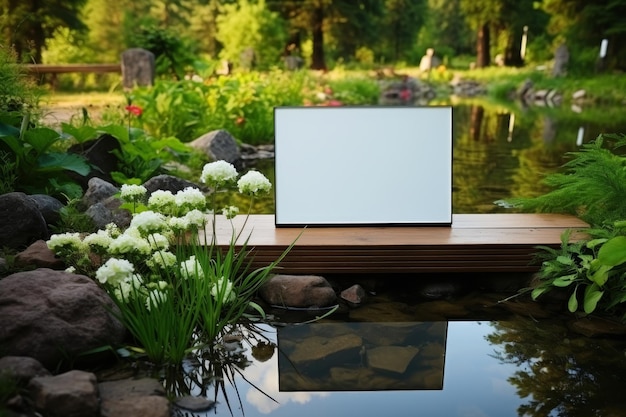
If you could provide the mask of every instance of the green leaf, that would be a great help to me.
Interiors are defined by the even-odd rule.
[[[573,283],[577,277],[577,274],[572,274],[570,275],[562,276],[557,278],[552,281],[552,285],[556,286],[557,287],[566,287]]]
[[[78,143],[82,143],[94,138],[97,134],[97,129],[91,126],[86,126],[76,127],[70,124],[66,123],[62,123],[62,129],[63,133],[67,134],[74,138]]]
[[[569,298],[568,303],[568,310],[573,313],[577,311],[578,309],[577,291],[578,287],[577,286]]]
[[[99,131],[110,134],[115,137],[120,141],[124,143],[128,143],[130,141],[128,128],[120,125],[106,125],[108,126],[99,127]]]
[[[85,177],[90,171],[90,167],[84,159],[80,155],[65,153],[46,153],[48,154],[41,155],[38,160],[40,171],[54,171],[67,170],[75,172]]]
[[[604,292],[599,290],[598,286],[595,284],[591,284],[593,285],[587,287],[585,291],[583,306],[585,313],[589,314],[593,312],[596,308],[599,301],[603,297]]]
[[[37,128],[33,129],[30,129],[25,132],[23,136],[23,140],[34,147],[39,154],[46,152],[48,148],[58,141],[62,139],[59,133],[52,129],[48,128]]]
[[[565,265],[572,265],[574,262],[569,256],[561,255],[557,257],[557,261],[562,264]]]
[[[592,249],[601,244],[605,243],[608,239],[606,238],[596,238],[598,239],[593,239],[587,242],[586,245],[587,248]]]
[[[8,136],[19,137],[20,132],[19,128],[4,123],[0,123],[0,137]]]
[[[542,287],[538,287],[532,290],[531,294],[531,298],[534,300],[535,300],[544,293],[547,293],[545,292],[549,291],[550,287],[544,286],[540,286]]]
[[[592,273],[588,275],[589,279],[595,283],[601,288],[608,280],[609,272],[612,268],[612,266],[600,265],[597,270]]]
[[[602,264],[610,266],[614,266],[619,265],[626,262],[626,236],[617,236],[607,241],[600,249],[598,253],[598,259]]]

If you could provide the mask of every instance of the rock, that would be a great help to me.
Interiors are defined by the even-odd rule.
[[[275,275],[268,280],[260,289],[259,294],[270,305],[281,307],[301,308],[324,307],[330,306],[336,303],[336,296],[335,292],[326,279],[320,276],[310,275]]]
[[[566,324],[570,330],[587,337],[610,336],[622,336],[626,335],[626,325],[620,323],[591,316],[570,321]]]
[[[117,225],[121,228],[129,227],[132,216],[129,210],[121,209],[122,200],[114,196],[113,196],[91,206],[84,212],[92,221],[97,229],[104,229],[109,223],[113,223]]]
[[[206,398],[202,397],[185,396],[180,398],[176,399],[175,404],[177,407],[181,408],[195,412],[199,412],[206,411],[212,408],[215,404],[215,402]]]
[[[411,346],[380,346],[366,351],[367,362],[369,367],[375,370],[400,374],[404,374],[407,368],[411,362],[419,352],[418,348]]]
[[[53,251],[48,248],[47,243],[43,240],[38,240],[23,251],[16,255],[15,260],[16,265],[20,267],[33,266],[40,268],[47,268],[59,270],[66,267],[61,259],[56,256]]]
[[[366,293],[364,289],[360,285],[356,284],[344,290],[340,293],[340,297],[353,307],[361,305],[366,299]]]
[[[99,417],[99,399],[95,374],[78,370],[73,370],[56,376],[46,376],[36,377],[31,380],[28,386],[35,408],[45,416],[56,417]]]
[[[222,129],[213,131],[201,136],[190,143],[189,145],[204,152],[213,160],[222,160],[234,164],[240,159],[240,151],[236,139],[228,132]]]
[[[362,338],[352,332],[344,335],[328,338],[320,336],[315,336],[309,337],[297,344],[295,349],[289,356],[289,360],[297,365],[305,364],[326,359],[330,361],[335,357],[340,356],[353,359],[351,362],[359,362],[361,358],[359,353],[363,344]],[[319,364],[314,365],[319,367]]]
[[[0,247],[7,247],[13,249],[22,249],[39,239],[47,239],[49,235],[47,224],[36,203],[26,194],[19,192],[13,192],[0,195]]]
[[[148,50],[140,48],[131,48],[123,51],[121,58],[122,82],[124,89],[130,90],[138,86],[150,86],[154,85],[155,71],[155,55]]]
[[[92,177],[88,182],[88,187],[82,199],[82,201],[87,208],[97,203],[99,203],[118,193],[120,190],[119,188],[109,182],[97,177]]]
[[[144,183],[143,185],[146,189],[148,193],[148,196],[155,191],[159,190],[168,191],[172,192],[174,194],[185,189],[186,188],[191,187],[200,189],[200,186],[192,182],[170,175],[163,174],[151,178]]]
[[[7,372],[17,383],[24,386],[34,377],[46,376],[50,376],[51,374],[43,365],[34,358],[21,356],[5,356],[0,358],[0,374]]]
[[[43,268],[37,270],[15,273],[0,280],[0,344],[3,354],[34,357],[49,369],[55,368],[63,360],[75,358],[81,353],[105,345],[117,345],[123,341],[125,330],[121,323],[114,318],[110,310],[115,311],[116,307],[108,295],[91,279],[85,276]]]
[[[59,200],[51,196],[44,194],[37,194],[29,196],[35,203],[43,217],[47,225],[52,225],[57,224],[60,218],[60,210],[65,206]]]
[[[120,142],[114,136],[105,133],[95,139],[74,145],[68,149],[68,152],[79,154],[84,157],[90,166],[94,167],[87,177],[77,176],[73,176],[77,182],[82,183],[83,187],[88,186],[88,180],[94,177],[97,177],[112,184],[113,180],[110,173],[119,170],[118,166],[119,162],[118,158],[115,156],[114,151],[121,152],[121,147]]]
[[[166,392],[162,385],[156,379],[148,378],[143,378],[139,379],[127,379],[116,381],[109,381],[98,383],[101,401],[101,417],[170,417],[170,404],[166,397]]]

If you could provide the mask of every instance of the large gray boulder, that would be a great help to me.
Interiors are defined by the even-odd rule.
[[[37,270],[15,273],[0,280],[0,350],[4,355],[25,356],[33,357],[49,369],[54,369],[63,360],[75,358],[80,354],[98,347],[121,344],[126,333],[123,326],[110,311],[116,311],[116,307],[108,295],[91,279],[86,276],[43,268]]]
[[[212,131],[203,135],[191,142],[189,145],[203,152],[213,160],[223,160],[230,163],[236,163],[241,157],[240,149],[235,138],[228,132],[220,129]]]
[[[0,247],[7,247],[13,249],[22,249],[39,239],[47,239],[49,234],[48,228],[45,220],[36,202],[26,194],[19,192],[12,192],[0,195]]]

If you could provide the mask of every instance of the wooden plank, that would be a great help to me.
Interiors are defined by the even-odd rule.
[[[231,222],[218,215],[215,229],[218,243],[222,248],[228,246],[233,238],[233,231],[241,233],[236,245],[240,247],[247,238],[253,267],[263,267],[277,259],[288,246],[296,240],[295,245],[280,264],[280,273],[316,274],[333,273],[407,273],[430,272],[529,272],[538,270],[538,265],[532,263],[539,245],[556,247],[560,245],[562,233],[567,229],[575,229],[571,239],[578,239],[584,236],[584,230],[588,225],[575,217],[555,214],[454,214],[452,227],[415,226],[276,228],[273,215],[251,215],[244,224],[245,216],[239,216]]]
[[[25,67],[30,74],[49,74],[72,73],[100,73],[121,72],[121,64],[111,63],[113,64],[26,64]]]

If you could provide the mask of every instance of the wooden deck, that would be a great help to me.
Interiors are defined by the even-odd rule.
[[[533,261],[538,245],[560,247],[561,234],[567,229],[581,230],[589,226],[573,216],[553,214],[455,214],[451,227],[405,226],[343,227],[276,228],[273,215],[253,215],[248,219],[238,244],[249,236],[248,248],[253,248],[253,267],[265,266],[279,257],[284,250],[298,237],[296,244],[280,264],[277,272],[289,274],[397,274],[427,272],[532,272],[539,269]],[[241,230],[245,216],[239,216],[231,223],[223,218],[217,220],[217,243],[226,247],[232,239],[233,224],[237,232]],[[579,239],[585,232],[579,231],[573,234],[572,239]]]

